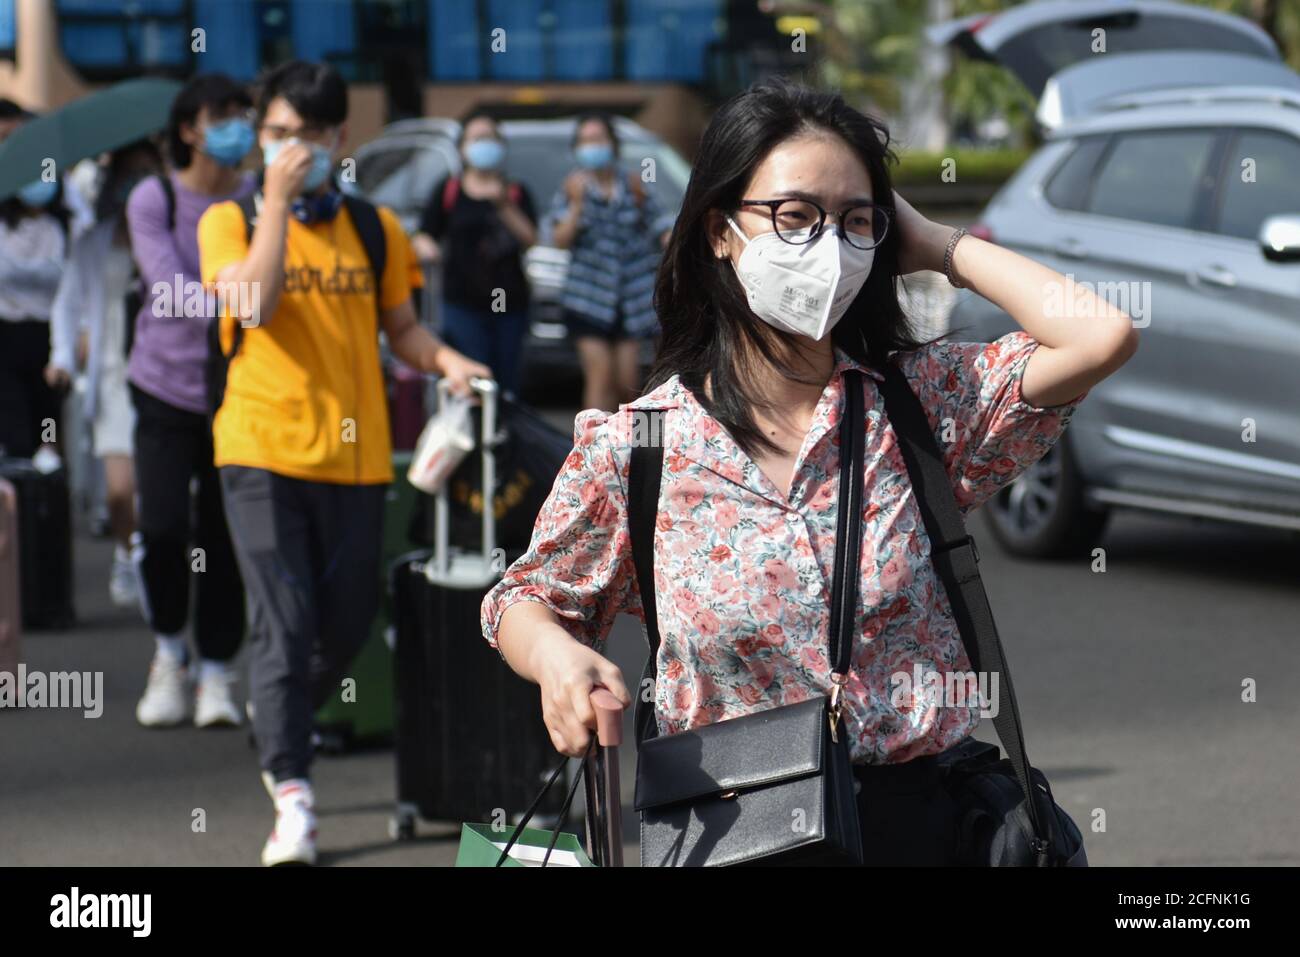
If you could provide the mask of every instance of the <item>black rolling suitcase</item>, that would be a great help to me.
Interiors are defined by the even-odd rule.
[[[481,636],[480,611],[483,598],[515,556],[496,548],[494,509],[482,509],[481,550],[466,553],[448,547],[448,502],[445,490],[435,500],[434,548],[411,553],[395,562],[390,571],[394,613],[397,807],[390,831],[397,840],[414,837],[417,819],[452,822],[492,821],[504,813],[504,824],[520,817],[554,768],[554,750],[543,722],[538,688],[515,674]],[[477,386],[482,400],[482,474],[487,488],[495,480],[496,384],[484,381]],[[544,815],[558,812],[564,794],[556,793],[540,811]]]
[[[31,629],[69,627],[74,621],[71,518],[69,483],[66,470],[44,473],[35,468],[29,459],[0,458],[0,477],[12,483],[17,499],[21,606],[23,627]]]

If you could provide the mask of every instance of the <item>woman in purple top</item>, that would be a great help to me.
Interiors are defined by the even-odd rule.
[[[175,98],[166,136],[174,173],[145,180],[130,194],[127,215],[132,248],[145,290],[128,371],[136,414],[135,445],[142,552],[140,574],[144,610],[157,643],[145,693],[137,706],[137,721],[146,726],[171,726],[187,720],[191,714],[190,679],[196,682],[193,716],[198,727],[241,723],[232,695],[234,657],[244,632],[244,594],[230,542],[213,455],[205,385],[209,308],[193,308],[208,301],[201,292],[196,223],[210,205],[246,195],[256,187],[253,176],[239,172],[240,162],[255,143],[249,92],[227,76],[214,74],[196,77]],[[192,675],[183,630],[189,617],[190,570],[199,572],[194,581],[194,637],[198,652],[197,674]],[[197,508],[191,508],[191,482],[197,478]]]

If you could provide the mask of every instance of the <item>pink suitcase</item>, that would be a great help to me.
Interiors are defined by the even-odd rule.
[[[16,491],[9,481],[0,479],[0,672],[7,672],[16,676],[20,650],[21,618],[19,576],[18,513]]]

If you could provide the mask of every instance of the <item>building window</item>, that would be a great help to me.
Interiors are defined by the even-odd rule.
[[[190,29],[190,0],[56,0],[60,42],[65,57],[89,80],[117,79],[141,73],[169,73],[183,75],[191,70]]]

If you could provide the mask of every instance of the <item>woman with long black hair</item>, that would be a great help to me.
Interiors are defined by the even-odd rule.
[[[628,465],[646,412],[662,409],[663,472],[652,548],[659,635],[653,714],[661,737],[824,696],[838,701],[858,784],[863,859],[871,863],[951,864],[954,818],[931,772],[939,755],[965,741],[980,720],[980,703],[949,708],[923,683],[900,695],[893,675],[966,673],[971,667],[930,557],[930,544],[879,386],[892,363],[925,407],[960,507],[973,509],[1051,448],[1086,392],[1128,360],[1138,340],[1128,316],[1099,300],[1082,304],[1079,316],[1048,316],[1046,292],[1066,279],[1033,261],[921,216],[890,187],[888,131],[832,94],[777,82],[751,89],[721,106],[708,128],[657,281],[656,306],[664,331],[648,393],[611,415],[587,410],[575,422],[575,446],[539,517],[531,546],[483,601],[483,634],[516,672],[540,685],[544,719],[557,750],[583,755],[595,724],[590,692],[599,685],[631,704],[620,670],[600,653],[614,616],[622,610],[645,617],[628,535]],[[853,381],[865,408],[862,539],[848,668],[836,671],[826,652],[840,494],[838,432]],[[900,275],[932,269],[990,299],[1022,327],[992,343],[918,342],[895,293]],[[908,766],[903,789],[880,788],[874,769]]]

